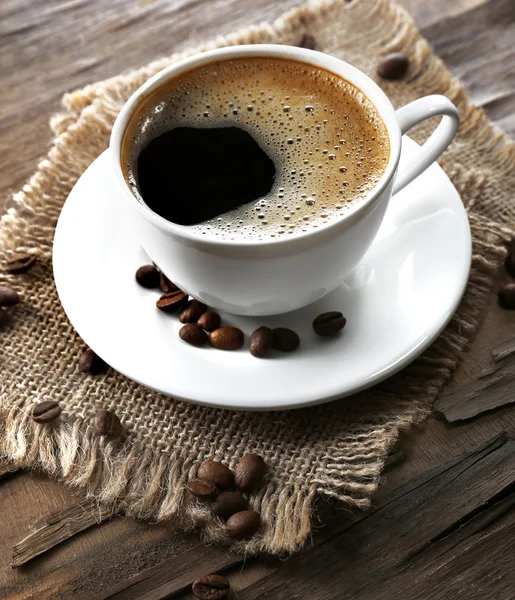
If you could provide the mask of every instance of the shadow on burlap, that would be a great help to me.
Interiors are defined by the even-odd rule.
[[[0,282],[15,285],[25,300],[13,312],[13,325],[2,332],[0,399],[0,455],[19,467],[39,468],[72,485],[87,487],[90,496],[144,519],[173,519],[181,531],[199,526],[206,540],[228,543],[222,524],[189,498],[184,486],[202,459],[215,458],[234,466],[247,450],[263,455],[270,469],[266,487],[251,502],[263,517],[262,530],[253,540],[233,546],[239,551],[280,553],[298,550],[310,532],[312,504],[317,495],[327,495],[364,510],[370,505],[389,448],[394,444],[399,433],[428,415],[436,395],[451,376],[482,315],[492,278],[503,257],[513,221],[513,203],[508,195],[515,187],[515,146],[487,120],[484,113],[469,104],[465,92],[421,37],[406,13],[386,0],[357,0],[352,3],[316,1],[289,12],[274,23],[254,26],[189,51],[159,60],[143,68],[76,91],[63,97],[63,112],[52,119],[55,142],[29,183],[14,197],[0,227],[0,261],[19,251],[38,249],[40,256],[34,269],[21,276],[0,275]],[[370,390],[327,405],[290,412],[239,413],[194,406],[158,395],[111,371],[100,377],[80,376],[76,370],[77,357],[83,345],[62,311],[53,283],[51,261],[53,230],[64,200],[82,172],[107,147],[110,130],[119,109],[131,93],[150,76],[181,57],[211,48],[242,43],[296,43],[306,30],[315,35],[320,49],[349,61],[373,77],[379,56],[401,49],[411,57],[411,69],[405,81],[380,84],[397,107],[428,93],[446,94],[459,108],[462,123],[456,140],[440,161],[459,191],[468,211],[473,237],[473,263],[466,295],[450,324],[433,346],[401,373]],[[122,446],[93,435],[94,413],[100,408],[116,409],[130,435]],[[54,427],[41,427],[30,419],[33,404],[50,398],[59,401],[64,411]],[[413,135],[420,142],[428,132],[422,127]]]

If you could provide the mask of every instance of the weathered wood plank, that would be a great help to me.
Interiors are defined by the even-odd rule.
[[[461,421],[475,417],[485,412],[515,403],[515,356],[509,355],[500,360],[491,368],[487,370],[475,381],[437,399],[435,406],[435,411],[443,416],[449,422]]]
[[[515,553],[515,510],[515,499],[513,495],[501,501],[486,512],[492,516],[485,520],[482,513],[464,526],[430,547],[421,556],[402,566],[386,581],[365,581],[359,593],[359,597],[371,599],[401,597],[407,600],[416,599],[447,600],[451,598],[501,598],[512,599],[515,582],[515,576],[511,567]],[[410,581],[408,589],[405,582]]]
[[[418,478],[381,499],[376,508],[366,513],[325,513],[324,526],[313,538],[311,546],[285,562],[268,558],[263,580],[238,587],[237,597],[243,600],[266,597],[277,599],[299,597],[292,594],[301,589],[306,592],[305,598],[357,598],[362,596],[333,596],[332,586],[326,586],[326,574],[330,572],[335,579],[334,585],[348,585],[358,568],[369,574],[378,571],[388,578],[409,561],[412,568],[420,566],[423,554],[440,543],[438,547],[442,556],[446,553],[441,543],[454,533],[453,544],[466,543],[472,535],[477,535],[515,506],[515,475],[509,465],[515,456],[515,441],[503,434],[470,454],[450,462]],[[189,588],[196,577],[202,573],[228,571],[232,580],[230,568],[240,564],[245,559],[216,549],[201,546],[141,574],[118,592],[108,594],[107,598],[146,600],[169,597],[176,593],[182,598],[190,598]],[[389,545],[392,558],[386,557],[380,550]],[[497,476],[489,479],[483,477],[493,469]],[[306,581],[303,575],[309,571],[314,581]],[[177,573],[176,565],[181,563],[187,567]],[[379,595],[362,595],[363,598],[379,598]],[[481,488],[471,495],[470,486]],[[215,562],[210,561],[214,549],[217,555]],[[318,576],[323,574],[323,586],[319,585]],[[467,524],[467,536],[462,532]],[[352,593],[357,593],[357,582]],[[385,572],[385,564],[391,572]]]
[[[390,588],[390,581],[423,560],[427,570],[431,563],[422,558],[428,550],[443,543],[447,549],[455,545],[476,541],[474,537],[499,516],[508,513],[515,502],[515,473],[512,466],[515,456],[515,439],[503,436],[496,438],[484,447],[415,479],[384,498],[374,510],[343,527],[332,528],[324,543],[315,546],[308,553],[289,563],[237,595],[242,600],[252,600],[267,597],[277,600],[289,600],[298,596],[298,591],[302,589],[303,597],[316,599],[386,598],[395,597]],[[438,580],[438,574],[432,574],[424,594],[412,595],[405,585],[404,598],[434,598],[431,592],[432,581]],[[497,589],[501,599],[511,588],[505,586],[513,582],[505,580]],[[502,533],[502,539],[507,542],[512,529],[512,519]],[[465,540],[462,529],[466,524],[471,528]],[[471,585],[477,583],[478,573],[472,573]],[[381,595],[368,594],[368,590],[382,590]],[[454,577],[460,580],[460,574],[455,572]],[[440,547],[442,557],[447,553]],[[410,584],[416,580],[409,578]]]
[[[114,512],[110,510],[101,508],[95,503],[79,503],[45,515],[37,521],[34,531],[14,546],[11,566],[14,568],[22,565],[80,532],[113,516]]]
[[[388,456],[385,462],[384,467],[384,471],[389,470],[405,462],[407,458],[407,453],[403,450],[398,450]]]
[[[515,36],[515,12],[513,0],[490,0],[464,12],[437,20],[434,24],[422,28],[422,33],[431,41],[436,53],[443,58],[451,70],[467,87],[475,104],[484,108],[490,118],[511,136],[515,138],[515,71],[512,67],[515,63],[515,47],[513,43]]]
[[[492,350],[492,356],[494,361],[498,362],[506,358],[515,354],[515,337],[514,337],[507,340],[496,346]]]
[[[221,572],[230,567],[244,562],[244,557],[229,552],[219,547],[209,547],[201,544],[152,568],[125,582],[121,582],[116,588],[107,591],[98,596],[96,600],[157,600],[170,597],[183,591],[189,591],[193,582],[200,576],[209,573]]]

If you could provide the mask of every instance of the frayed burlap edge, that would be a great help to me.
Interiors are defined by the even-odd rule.
[[[388,449],[395,443],[399,432],[428,415],[435,396],[452,374],[476,328],[485,305],[494,274],[505,253],[505,247],[512,235],[507,222],[494,214],[485,216],[472,212],[483,185],[481,175],[452,163],[448,170],[455,184],[467,200],[474,243],[472,272],[467,291],[459,310],[445,331],[431,348],[400,374],[374,389],[356,396],[347,417],[350,424],[354,417],[360,421],[359,431],[350,427],[321,452],[307,487],[271,480],[252,503],[263,514],[264,533],[247,544],[237,544],[236,549],[253,552],[265,550],[276,553],[294,551],[303,543],[311,528],[311,510],[316,493],[332,496],[353,506],[367,508],[375,491]],[[158,447],[136,444],[121,446],[107,443],[77,423],[60,423],[51,429],[35,428],[28,413],[20,409],[25,401],[21,396],[19,404],[0,401],[0,455],[9,459],[15,467],[40,468],[72,485],[86,487],[91,496],[137,517],[158,520],[173,517],[179,530],[201,526],[206,541],[227,541],[217,522],[207,511],[182,494],[177,494],[195,469],[195,455],[180,465],[180,471]],[[108,134],[115,116],[129,93],[150,76],[173,61],[196,52],[225,45],[278,41],[293,43],[300,33],[322,19],[336,2],[314,2],[289,12],[272,25],[263,24],[169,58],[157,61],[146,67],[69,94],[63,99],[67,112],[54,117],[51,125],[58,136],[50,152],[28,184],[17,194],[2,221],[0,235],[2,259],[15,252],[35,248],[50,258],[52,233],[61,207],[53,204],[51,194],[58,190],[67,191],[90,163],[92,154],[101,154],[104,144],[92,149],[91,140],[104,139]],[[469,105],[464,91],[433,54],[404,11],[381,0],[369,10],[398,33],[385,51],[402,48],[414,59],[413,77],[426,77],[428,89],[434,89],[437,77],[438,91],[450,97],[459,107],[466,134],[493,156],[501,172],[515,166],[515,146],[488,121],[483,112]],[[389,415],[384,399],[396,397],[400,378],[415,396],[397,404]],[[372,415],[375,402],[382,407],[381,421],[368,420],[359,410],[359,397],[365,399]],[[213,419],[226,419],[227,411],[213,411]],[[235,448],[233,461],[241,454],[241,448]],[[349,5],[349,10],[360,10],[359,6]],[[90,135],[103,130],[105,136]],[[322,414],[325,407],[312,409]],[[33,274],[35,284],[38,273],[36,269]]]

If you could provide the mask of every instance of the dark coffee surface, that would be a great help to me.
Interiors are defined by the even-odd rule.
[[[171,222],[183,225],[199,224],[268,194],[273,186],[275,171],[274,163],[249,133],[237,127],[202,128],[178,127],[167,131],[150,141],[138,157],[138,185],[145,202],[151,209]]]

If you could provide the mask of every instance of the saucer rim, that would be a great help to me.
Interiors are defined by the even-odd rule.
[[[461,209],[467,241],[466,254],[459,283],[454,288],[453,301],[434,323],[435,329],[420,339],[394,362],[390,362],[381,371],[372,371],[360,383],[342,391],[341,382],[337,378],[333,385],[325,388],[324,393],[315,396],[311,391],[303,397],[302,390],[297,388],[294,401],[278,397],[255,400],[243,400],[241,405],[220,398],[216,392],[201,399],[195,398],[183,392],[183,386],[178,386],[177,390],[173,392],[151,384],[127,372],[123,365],[109,357],[108,364],[116,371],[146,388],[175,399],[215,408],[242,411],[271,411],[296,409],[321,404],[350,396],[379,383],[390,377],[412,362],[436,340],[451,320],[465,292],[469,276],[472,254],[471,234],[466,211],[462,204],[458,192],[441,167],[437,166],[460,201]],[[88,331],[79,331],[67,309],[67,294],[62,285],[59,273],[60,269],[58,253],[55,252],[56,242],[60,237],[60,231],[63,226],[62,214],[66,218],[70,205],[67,200],[64,205],[56,228],[54,239],[53,258],[54,278],[57,291],[63,309],[74,328],[87,345],[95,350],[96,343],[92,344]],[[107,149],[91,164],[73,188],[80,185],[81,180],[96,162],[109,161]],[[410,143],[417,145],[411,138]]]

